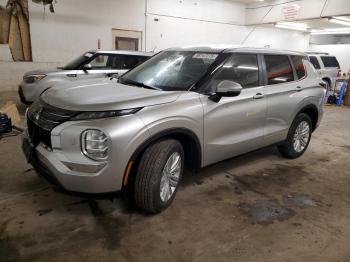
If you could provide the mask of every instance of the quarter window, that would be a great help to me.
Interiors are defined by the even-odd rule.
[[[265,59],[267,74],[268,85],[271,85],[283,83],[294,81],[293,69],[292,69],[288,56],[284,55],[264,55]]]
[[[305,77],[306,73],[305,68],[303,62],[303,57],[299,56],[291,56],[291,57],[294,67],[295,68],[298,79]]]
[[[213,78],[211,82],[212,85],[218,84],[221,80],[229,80],[240,84],[244,88],[248,88],[255,87],[259,86],[259,69],[258,64],[257,55],[253,54],[233,54],[218,71]]]

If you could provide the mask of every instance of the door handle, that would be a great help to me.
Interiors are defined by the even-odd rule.
[[[257,94],[253,96],[253,99],[261,99],[265,97],[265,95],[261,93],[257,93]]]
[[[297,86],[295,89],[295,91],[299,92],[303,90],[302,89],[300,86]]]

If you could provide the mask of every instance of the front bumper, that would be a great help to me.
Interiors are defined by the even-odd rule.
[[[124,188],[123,180],[126,168],[132,155],[142,142],[149,138],[149,134],[142,121],[135,114],[130,116],[87,121],[68,121],[61,124],[54,128],[50,133],[50,145],[45,144],[45,140],[36,141],[36,146],[30,145],[32,138],[28,137],[28,133],[23,135],[23,150],[28,160],[49,182],[57,187],[69,192],[78,192],[84,194],[113,194],[120,191]],[[108,159],[104,161],[94,161],[84,155],[81,148],[81,134],[88,129],[98,129],[102,131],[107,135],[109,143],[109,152]]]
[[[27,159],[28,163],[30,163],[36,171],[39,176],[44,179],[52,186],[54,190],[58,192],[76,196],[88,198],[114,198],[120,196],[121,190],[112,192],[98,193],[90,193],[74,191],[70,190],[60,181],[59,181],[54,172],[53,172],[40,160],[41,156],[34,147],[27,136],[23,136],[22,145],[22,149]]]

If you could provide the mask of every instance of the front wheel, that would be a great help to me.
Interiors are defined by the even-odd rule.
[[[141,158],[138,168],[135,180],[135,191],[134,193],[135,201],[138,206],[146,211],[153,213],[159,213],[170,205],[174,198],[183,172],[184,162],[184,153],[182,145],[177,140],[171,139],[166,139],[153,144],[146,149]]]
[[[311,138],[312,130],[312,122],[310,118],[307,114],[301,113],[296,117],[291,126],[288,133],[287,139],[282,145],[278,146],[279,151],[281,155],[287,158],[294,159],[300,157],[306,150],[309,144]]]

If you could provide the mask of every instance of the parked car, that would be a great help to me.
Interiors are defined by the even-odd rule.
[[[23,149],[28,160],[40,174],[62,191],[90,194],[101,194],[115,192],[131,192],[137,205],[148,212],[157,213],[168,207],[174,198],[185,167],[198,168],[270,145],[276,145],[283,156],[293,159],[302,155],[308,147],[312,133],[320,123],[323,113],[322,108],[325,90],[320,84],[320,79],[304,53],[269,49],[192,47],[169,49],[158,54],[125,74],[115,83],[80,87],[73,84],[66,84],[65,88],[55,87],[48,90],[27,111],[28,134],[23,138]]]
[[[154,54],[152,53],[129,51],[113,51],[93,50],[85,53],[67,64],[63,67],[52,70],[39,70],[27,72],[23,77],[23,80],[19,86],[19,95],[22,103],[29,104],[36,100],[45,90],[54,86],[79,80],[93,78],[100,78],[113,76],[117,77],[121,75],[137,65],[145,61]]]
[[[308,53],[308,56],[310,61],[313,65],[316,70],[319,74],[323,81],[326,83],[327,87],[327,91],[328,91],[335,88],[336,82],[341,76],[341,72],[339,63],[336,57],[332,56],[327,53]]]

